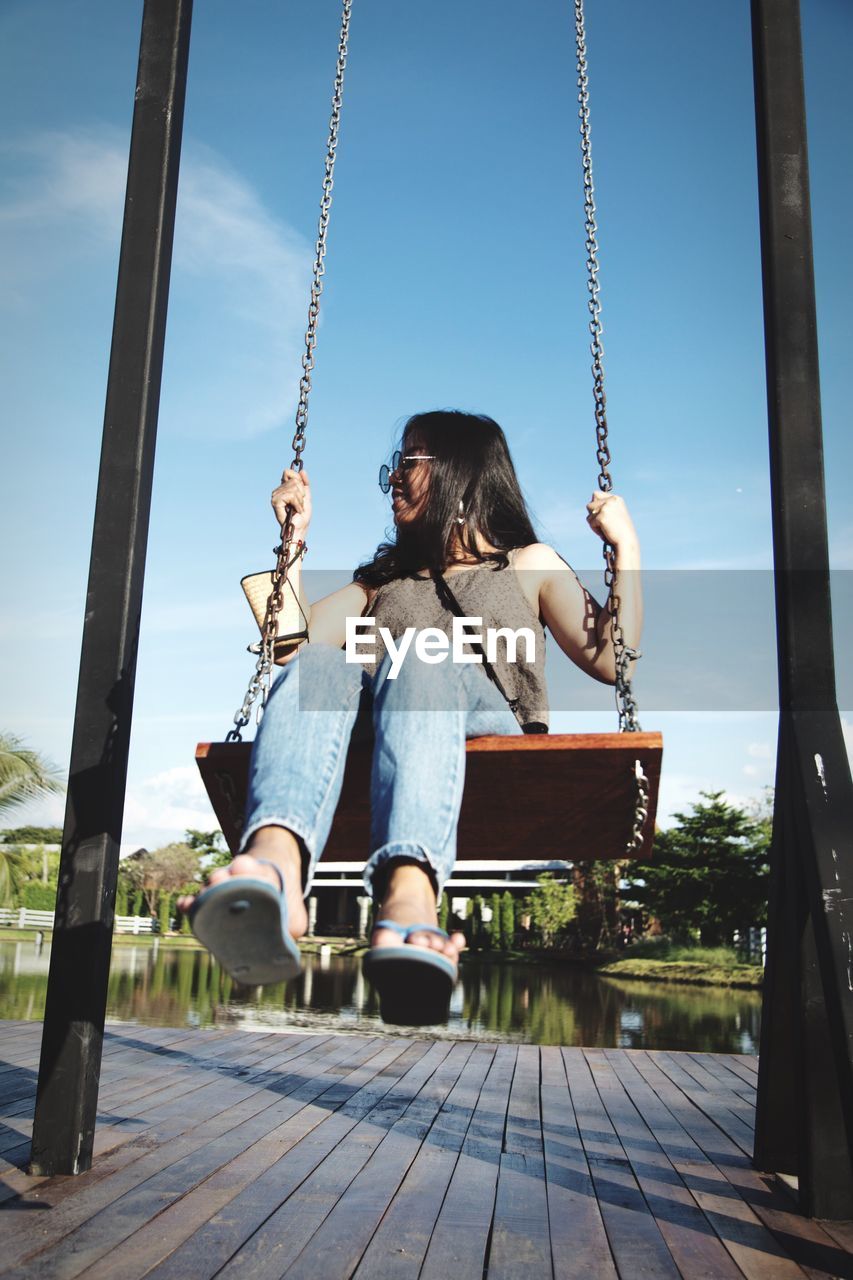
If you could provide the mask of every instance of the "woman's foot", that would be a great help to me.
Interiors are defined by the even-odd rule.
[[[232,878],[248,878],[267,881],[279,892],[281,885],[273,867],[265,864],[272,862],[280,871],[283,879],[287,906],[288,933],[297,941],[307,932],[308,921],[302,886],[302,860],[301,849],[295,836],[284,828],[272,826],[259,829],[252,837],[245,853],[236,856],[229,866],[215,869],[209,876],[209,888]],[[177,904],[182,913],[187,913],[201,894],[181,897]]]
[[[428,875],[418,865],[398,864],[391,867],[384,897],[376,912],[376,920],[390,920],[404,927],[416,924],[438,925],[435,890]],[[448,939],[430,932],[418,932],[410,935],[405,944],[438,950],[454,965],[458,964],[459,955],[466,945],[465,936],[459,932],[451,933]],[[374,927],[370,945],[376,949],[401,946],[400,936],[396,931]]]

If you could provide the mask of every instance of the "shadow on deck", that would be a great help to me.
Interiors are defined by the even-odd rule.
[[[199,1280],[209,1277],[450,1280],[635,1277],[792,1278],[853,1277],[853,1226],[802,1219],[784,1188],[751,1168],[756,1062],[751,1056],[581,1049],[358,1036],[164,1029],[113,1024],[106,1033],[95,1163],[87,1175],[36,1180],[26,1174],[41,1025],[5,1023],[0,1074],[0,1273],[23,1277],[106,1277]]]

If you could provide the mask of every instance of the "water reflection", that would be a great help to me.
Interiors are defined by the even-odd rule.
[[[759,992],[620,981],[569,965],[489,964],[468,958],[452,1002],[449,1024],[434,1034],[451,1037],[599,1047],[653,1048],[757,1053],[761,1001]],[[327,954],[306,956],[304,974],[286,986],[247,989],[234,983],[206,952],[161,944],[119,945],[114,948],[108,995],[107,1018],[163,1026],[309,1027],[317,1030],[388,1032],[378,1015],[378,1001],[363,977],[357,958]],[[0,1018],[40,1019],[43,1012],[50,947],[3,940],[0,944]]]

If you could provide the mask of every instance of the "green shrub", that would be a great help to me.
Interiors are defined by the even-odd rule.
[[[666,937],[657,937],[639,940],[630,947],[625,954],[632,959],[649,959],[676,962],[693,962],[723,966],[728,966],[743,963],[735,949],[730,947],[711,947],[688,943],[678,943]]]
[[[505,891],[501,898],[500,923],[500,945],[503,950],[511,950],[515,941],[515,904],[513,896],[509,891]]]
[[[158,916],[161,935],[170,932],[172,900],[171,895],[165,894],[161,894],[158,905]]]
[[[51,910],[55,910],[57,889],[56,885],[46,885],[36,881],[27,881],[21,887],[19,894],[20,905],[31,910]]]
[[[491,895],[490,904],[492,914],[488,928],[488,932],[490,944],[492,950],[500,950],[502,944],[501,921],[501,902],[499,894],[495,893]]]
[[[473,951],[481,949],[483,937],[483,922],[482,917],[483,899],[480,895],[476,895],[468,901],[466,912],[466,926],[465,931],[469,949]]]

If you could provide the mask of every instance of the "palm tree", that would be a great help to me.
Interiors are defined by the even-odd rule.
[[[10,733],[0,731],[0,818],[17,806],[41,795],[63,791],[63,786],[59,772],[53,764],[23,746],[21,739]],[[21,868],[21,857],[17,850],[0,845],[0,904],[8,904],[17,889]]]

